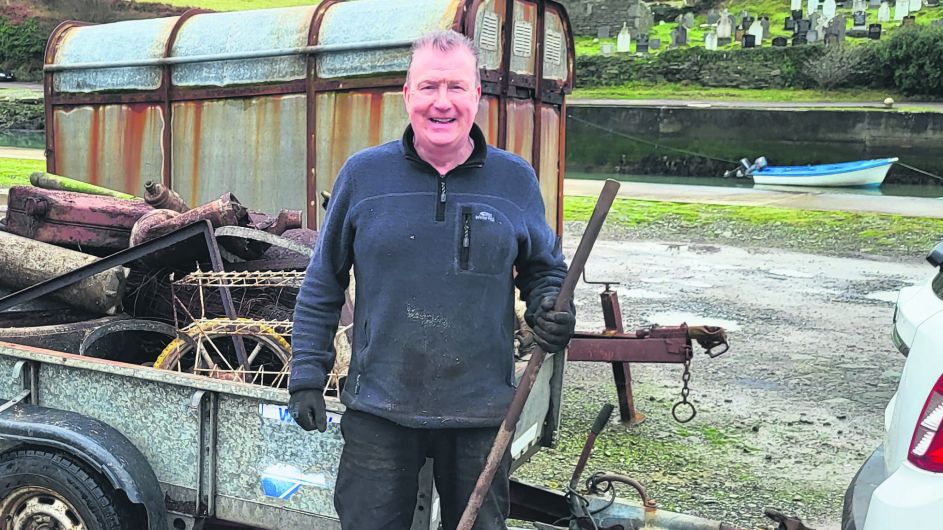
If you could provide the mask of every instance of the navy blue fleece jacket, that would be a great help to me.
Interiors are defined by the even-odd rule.
[[[324,222],[296,304],[292,339],[293,357],[289,390],[322,389],[335,357],[333,341],[352,265],[357,278],[351,365],[340,400],[351,409],[367,412],[408,427],[482,427],[499,425],[509,405],[515,386],[513,354],[514,282],[527,302],[559,291],[567,269],[556,236],[546,222],[543,202],[534,172],[522,158],[488,145],[477,125],[470,133],[476,147],[467,161],[443,176],[416,154],[410,127],[402,139],[362,151],[349,158],[337,177]]]

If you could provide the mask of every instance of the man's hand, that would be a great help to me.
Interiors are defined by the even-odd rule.
[[[304,430],[309,431],[316,429],[320,432],[325,432],[327,422],[324,398],[321,390],[302,390],[291,394],[288,407],[292,417]]]
[[[534,332],[534,338],[538,345],[547,353],[555,353],[563,350],[569,342],[574,332],[576,319],[574,313],[570,311],[557,311],[553,309],[555,301],[555,296],[546,296],[541,301],[540,305],[536,310],[528,323]]]

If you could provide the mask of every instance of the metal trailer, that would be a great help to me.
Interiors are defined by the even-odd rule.
[[[37,454],[57,455],[75,464],[61,467],[72,472],[75,482],[90,476],[113,504],[134,514],[131,519],[142,523],[126,528],[144,528],[143,514],[150,530],[199,528],[202,521],[215,519],[273,530],[339,529],[333,506],[333,484],[343,442],[338,425],[345,408],[337,399],[328,397],[329,423],[327,433],[305,432],[287,414],[287,391],[0,342],[0,396],[10,401],[0,407],[0,459],[5,465],[28,449]],[[68,510],[84,510],[82,491],[70,481],[46,482],[34,476],[49,477],[48,462],[34,455],[13,474],[5,467],[3,472],[6,494],[0,498],[0,516],[6,517],[3,528],[18,528],[12,523],[24,509],[43,509],[51,518],[60,514],[65,522]],[[553,363],[545,363],[518,426],[512,450],[517,465],[538,449],[549,406]],[[413,530],[436,529],[439,523],[430,469],[423,469]],[[98,528],[83,515],[87,529]]]

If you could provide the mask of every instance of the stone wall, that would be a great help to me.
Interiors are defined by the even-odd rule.
[[[719,177],[739,159],[766,156],[771,165],[796,165],[828,163],[897,156],[903,162],[936,174],[943,174],[943,159],[938,154],[943,141],[943,113],[834,109],[789,109],[699,108],[652,106],[585,106],[569,104],[568,108],[566,158],[567,170],[635,174]],[[888,175],[888,183],[939,183],[934,180],[895,164]],[[712,160],[691,153],[708,155],[721,160]]]
[[[597,36],[598,27],[609,26],[611,36],[615,37],[624,23],[629,23],[629,11],[632,4],[637,3],[636,0],[561,0],[562,4],[566,7],[574,34],[578,35]]]

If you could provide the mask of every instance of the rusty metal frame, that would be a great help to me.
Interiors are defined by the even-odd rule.
[[[683,363],[693,357],[693,349],[687,326],[670,326],[645,329],[627,335],[623,329],[621,312],[617,293],[607,286],[600,296],[606,329],[601,333],[576,332],[567,350],[567,361],[607,362],[611,364],[619,403],[621,420],[633,424],[641,423],[645,416],[636,410],[633,389],[630,362],[663,363]]]
[[[49,173],[56,173],[54,110],[52,104],[44,104],[45,122],[45,132],[46,146],[45,150],[46,168]],[[89,23],[74,21],[63,21],[51,32],[44,54],[44,64],[52,64],[61,41],[66,31],[72,28],[90,25]],[[53,72],[43,72],[44,101],[53,101]]]
[[[165,65],[161,67],[162,76],[161,83],[158,89],[161,97],[161,105],[164,124],[161,135],[162,167],[161,181],[168,189],[172,189],[173,185],[172,112],[173,103],[172,86],[172,65]],[[181,14],[170,32],[164,47],[163,58],[168,58],[181,28],[189,19],[195,15],[208,12],[202,9],[190,9]]]
[[[537,11],[537,18],[535,42],[535,56],[533,102],[534,100],[532,152],[532,164],[540,181],[543,177],[541,169],[542,123],[542,115],[543,107],[541,93],[544,53],[545,4],[543,0],[535,0]],[[562,203],[558,202],[555,209],[559,212],[562,208]]]

